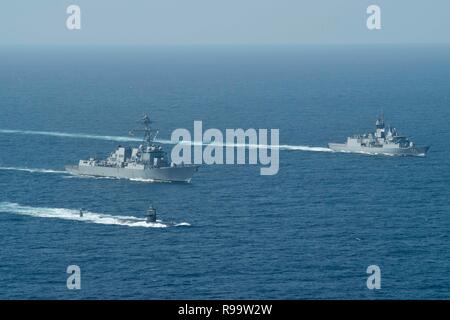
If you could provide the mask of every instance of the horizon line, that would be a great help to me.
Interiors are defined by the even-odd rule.
[[[413,46],[450,45],[450,42],[339,42],[319,43],[312,42],[308,43],[0,43],[0,47],[23,47],[27,46],[40,47],[106,47],[222,47],[226,46],[243,47],[282,47],[305,46],[384,46],[388,45],[397,46]]]

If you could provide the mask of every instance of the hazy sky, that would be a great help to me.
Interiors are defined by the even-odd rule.
[[[355,43],[450,43],[450,0],[263,0],[86,0],[40,0],[36,1],[24,0],[2,0],[0,4],[0,44],[216,44],[254,44]],[[371,3],[381,6],[382,30],[369,31],[366,26],[366,9]],[[69,31],[66,27],[66,9],[71,3],[81,6],[81,30]]]

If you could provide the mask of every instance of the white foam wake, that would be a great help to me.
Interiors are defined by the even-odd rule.
[[[143,140],[135,137],[116,136],[100,135],[77,133],[51,132],[47,131],[40,131],[22,130],[18,130],[0,129],[0,133],[9,134],[35,135],[39,135],[59,137],[70,138],[94,139],[100,140],[115,141],[124,142],[137,141],[141,141]]]
[[[323,147],[314,147],[303,145],[267,145],[259,144],[215,143],[216,142],[210,143],[199,141],[185,141],[175,142],[165,139],[155,139],[156,142],[164,144],[187,144],[193,146],[208,146],[206,145],[221,147],[247,148],[250,149],[275,149],[291,151],[329,152],[334,152],[331,149]],[[96,139],[101,140],[125,142],[135,142],[142,141],[142,139],[134,137],[99,135],[76,133],[53,132],[45,131],[17,130],[0,129],[0,133],[9,134],[39,135],[69,138]]]
[[[165,181],[160,181],[151,179],[137,178],[129,178],[131,179],[113,177],[105,176],[101,176],[79,175],[71,175],[68,171],[64,171],[49,169],[32,168],[14,167],[0,167],[0,170],[13,171],[19,171],[33,173],[41,173],[60,174],[65,176],[62,178],[73,179],[73,178],[80,179],[94,179],[121,180],[121,179],[144,183],[161,183]]]
[[[275,145],[255,144],[251,144],[243,143],[245,144],[233,143],[221,143],[215,142],[209,143],[198,141],[180,141],[179,144],[185,144],[193,146],[211,146],[225,148],[237,148],[260,149],[276,149],[290,151],[301,151],[324,152],[334,152],[333,150],[328,148],[322,147],[313,147],[302,145]],[[162,143],[177,144],[168,140],[158,141]]]
[[[87,211],[83,211],[83,217],[80,216],[79,210],[62,208],[57,208],[35,207],[21,205],[16,203],[4,202],[0,202],[0,212],[36,217],[47,218],[53,218],[99,224],[124,226],[133,227],[160,228],[165,228],[171,226],[190,226],[190,224],[186,222],[178,223],[170,223],[159,220],[153,223],[149,223],[143,218],[132,216],[118,216]]]
[[[170,183],[170,181],[163,181],[151,179],[139,178],[123,178],[108,176],[103,176],[83,175],[73,175],[69,173],[65,172],[65,173],[69,174],[65,176],[62,178],[69,179],[85,179],[106,180],[127,180],[135,182],[144,183]]]
[[[320,152],[334,152],[334,150],[328,148],[322,147],[314,147],[302,145],[280,145],[280,150],[300,151]]]
[[[68,172],[64,171],[55,170],[49,169],[29,168],[13,167],[0,167],[0,170],[19,171],[21,171],[33,173],[44,173],[63,174],[68,174]]]

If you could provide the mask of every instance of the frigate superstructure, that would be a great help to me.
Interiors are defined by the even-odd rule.
[[[154,141],[158,132],[151,129],[151,122],[149,116],[145,114],[140,122],[143,126],[143,129],[133,130],[130,133],[142,132],[144,137],[142,144],[136,147],[123,146],[119,145],[116,150],[109,155],[106,159],[100,160],[93,157],[87,160],[79,160],[78,165],[70,165],[66,166],[66,170],[70,173],[76,175],[80,175],[110,177],[141,180],[172,182],[190,182],[193,175],[198,169],[199,165],[192,165],[182,164],[178,165],[169,162],[167,155],[161,146]]]
[[[370,154],[391,155],[414,156],[425,156],[429,150],[429,146],[416,146],[415,143],[405,136],[400,135],[395,128],[385,125],[384,117],[382,113],[376,122],[376,128],[375,132],[348,137],[346,142],[342,144],[336,143],[329,143],[328,145],[330,149],[339,152],[364,153]]]

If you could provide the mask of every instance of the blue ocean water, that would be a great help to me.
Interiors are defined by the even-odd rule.
[[[450,138],[450,46],[393,46],[175,47],[2,47],[0,55],[0,298],[99,299],[271,298],[280,299],[309,299],[450,298],[449,142]],[[428,157],[389,157],[301,151],[280,151],[280,172],[274,176],[260,176],[258,166],[234,165],[202,166],[190,184],[168,184],[106,179],[78,178],[64,174],[64,165],[92,155],[107,155],[120,142],[96,139],[12,133],[5,130],[58,132],[107,136],[125,136],[145,111],[151,113],[160,131],[160,138],[168,138],[175,128],[193,128],[193,120],[202,120],[205,128],[280,128],[280,145],[325,147],[328,142],[344,141],[346,136],[371,130],[380,110],[384,111],[387,120],[420,144],[431,144]],[[115,223],[117,215],[142,218],[150,202],[158,208],[160,219],[185,224],[177,227],[156,228],[132,227]],[[66,268],[74,264],[81,267],[81,290],[68,290]],[[374,264],[381,267],[381,290],[368,290],[366,268]],[[85,222],[69,218],[82,206],[93,218]]]

